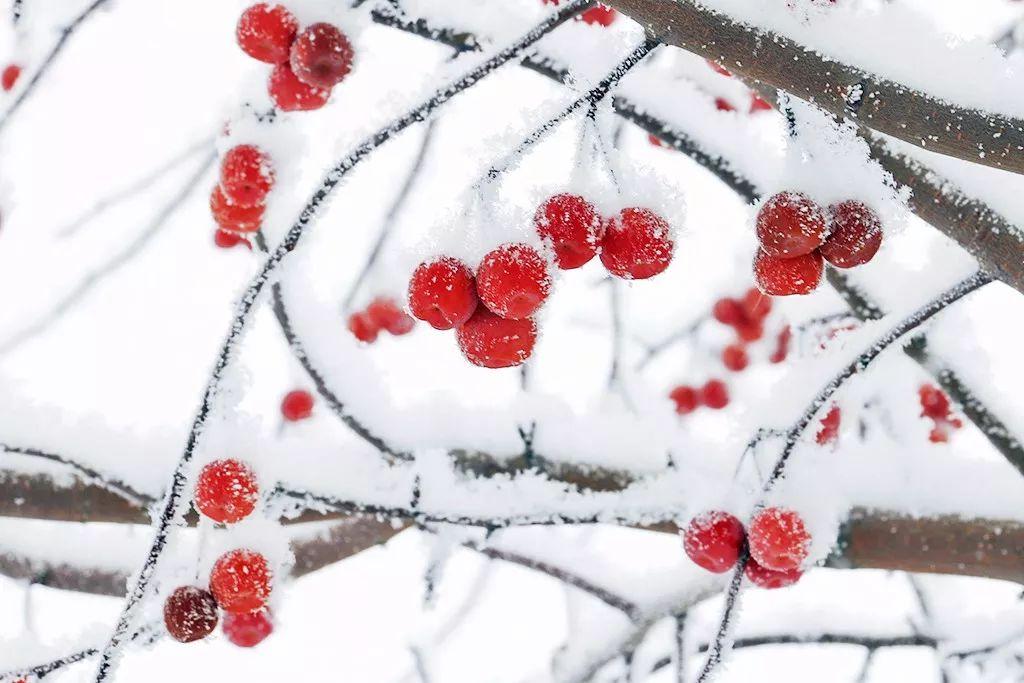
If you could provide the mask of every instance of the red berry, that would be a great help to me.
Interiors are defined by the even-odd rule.
[[[537,311],[547,298],[551,287],[551,280],[548,270],[548,264],[537,250],[527,244],[505,244],[485,255],[477,270],[476,285],[479,298],[491,311],[504,318],[519,320],[527,318]]]
[[[924,384],[919,389],[919,399],[922,410],[921,416],[937,420],[944,420],[948,418],[951,412],[951,403],[947,395],[939,388],[930,384]]]
[[[709,380],[700,390],[701,403],[709,408],[717,410],[724,408],[729,404],[729,396],[727,387],[724,382],[717,380]]]
[[[309,418],[312,414],[314,403],[314,398],[310,392],[303,390],[294,390],[287,393],[283,398],[280,409],[283,417],[289,421],[294,422]]]
[[[814,291],[820,283],[823,272],[823,259],[818,251],[791,258],[776,258],[760,250],[754,260],[754,271],[755,279],[761,291],[773,296],[805,295]]]
[[[269,157],[256,146],[247,144],[237,146],[229,150],[222,159],[220,177],[220,185],[226,199],[237,206],[252,207],[263,204],[274,183],[274,172]]]
[[[644,208],[633,207],[622,210],[619,215],[608,222],[601,243],[600,259],[610,273],[621,278],[630,279],[644,279],[652,277],[664,271],[672,260],[674,245],[668,223],[654,212]]]
[[[718,111],[728,112],[735,111],[735,107],[727,100],[721,97],[715,98],[715,106]]]
[[[840,268],[851,268],[869,262],[879,250],[883,237],[880,218],[872,209],[861,202],[850,200],[829,207],[829,220],[830,234],[820,249],[822,256],[831,264]]]
[[[777,364],[785,361],[788,355],[792,334],[791,329],[789,325],[785,325],[778,335],[776,343],[776,347],[769,358],[770,362]]]
[[[278,64],[288,60],[290,48],[295,39],[298,29],[298,21],[287,8],[281,5],[270,6],[266,3],[259,3],[250,7],[243,12],[236,27],[236,39],[241,49],[247,54],[257,60],[271,64]]]
[[[747,318],[755,320],[762,321],[769,315],[772,309],[772,300],[756,288],[750,288],[745,294],[741,303],[744,312]]]
[[[714,305],[712,311],[714,318],[719,322],[726,325],[733,326],[742,322],[746,316],[742,306],[740,302],[732,298],[726,297],[718,300]]]
[[[271,591],[271,571],[266,560],[261,554],[245,549],[236,549],[225,554],[218,559],[212,570],[210,578],[210,589],[218,604],[225,612],[236,613],[247,613],[256,611],[265,606]]]
[[[734,566],[738,559],[744,542],[745,534],[742,524],[739,519],[728,513],[720,511],[703,512],[692,520],[684,531],[684,548],[688,557],[699,566],[713,573],[724,573]]]
[[[586,24],[591,25],[595,24],[606,27],[610,25],[615,21],[617,14],[616,10],[600,3],[599,5],[583,13],[579,18]]]
[[[266,207],[260,203],[254,206],[243,206],[230,202],[219,185],[216,185],[211,193],[210,200],[211,213],[219,227],[227,231],[244,232],[253,232],[259,229]]]
[[[797,583],[801,577],[803,572],[798,569],[779,571],[766,568],[761,565],[752,558],[749,558],[744,570],[745,575],[754,585],[766,589],[776,589],[786,587]]]
[[[5,67],[0,75],[0,86],[6,93],[13,89],[21,73],[21,66],[16,64],[10,64]]]
[[[837,441],[841,422],[841,409],[837,406],[833,406],[821,421],[821,428],[816,435],[816,441],[818,445],[825,445]]]
[[[748,532],[751,556],[763,567],[777,571],[788,571],[798,569],[807,557],[810,537],[800,516],[793,510],[772,507],[764,509],[756,514],[750,524]]]
[[[745,319],[736,325],[735,329],[737,333],[737,337],[743,342],[750,343],[760,340],[764,332],[764,325],[762,321],[758,320]]]
[[[700,402],[697,390],[688,386],[682,385],[676,387],[670,392],[669,397],[675,404],[677,414],[684,415],[694,411],[698,406]]]
[[[217,603],[210,592],[194,586],[184,586],[176,588],[165,602],[163,612],[165,625],[170,636],[179,642],[187,643],[202,639],[211,633],[217,625],[218,619]]]
[[[705,59],[707,65],[711,68],[717,73],[727,77],[731,77],[732,73],[728,70],[718,63],[709,59]]]
[[[558,266],[565,270],[579,268],[593,258],[597,251],[597,235],[600,221],[593,205],[581,196],[563,193],[550,197],[537,209],[534,220],[538,234],[545,240],[550,242],[555,252],[555,259]]]
[[[648,140],[650,144],[656,147],[666,147],[667,145],[659,138],[652,134],[648,134]]]
[[[291,47],[290,62],[291,70],[299,80],[311,86],[329,91],[334,86],[343,80],[351,70],[355,51],[348,39],[337,27],[323,22],[310,25],[300,33]]]
[[[501,368],[519,365],[531,355],[536,339],[536,325],[532,319],[513,320],[497,316],[484,306],[480,306],[469,320],[456,330],[457,341],[465,357],[473,364],[489,368]]]
[[[262,609],[251,613],[240,614],[226,613],[224,617],[222,629],[228,640],[234,645],[247,648],[256,646],[268,637],[273,631],[273,623],[267,609]]]
[[[376,327],[387,330],[392,335],[399,336],[409,333],[414,327],[414,320],[402,310],[394,300],[386,297],[377,297],[366,307],[366,313]]]
[[[254,511],[258,497],[259,489],[255,473],[247,464],[235,459],[225,459],[212,462],[203,467],[199,474],[195,488],[194,499],[197,510],[214,521],[224,523],[234,523],[246,517]]]
[[[475,281],[472,273],[464,263],[451,257],[443,257],[436,260],[420,264],[414,272],[410,280],[408,301],[410,310],[415,317],[426,322],[437,330],[447,330],[461,325],[466,322],[477,308],[478,300]]]
[[[252,245],[243,237],[233,232],[222,229],[218,229],[214,234],[214,242],[217,247],[222,248],[231,248],[244,243],[251,251]]]
[[[761,206],[756,219],[756,232],[763,251],[769,256],[781,258],[790,258],[810,253],[822,245],[826,238],[828,229],[825,212],[813,201],[802,193],[790,192],[782,192],[772,196]]]
[[[276,107],[284,111],[306,111],[319,109],[325,105],[330,97],[331,90],[309,85],[298,79],[288,64],[284,63],[276,66],[271,73],[268,84],[268,91]]]
[[[355,338],[361,342],[368,343],[376,342],[380,329],[366,312],[358,312],[351,315],[348,320],[348,328]]]
[[[772,105],[752,91],[751,96],[751,101],[749,109],[749,113],[753,114],[760,111],[769,111],[773,109]]]
[[[726,368],[735,372],[739,372],[745,369],[749,363],[749,358],[744,346],[737,344],[732,344],[723,348],[722,357],[722,361]]]

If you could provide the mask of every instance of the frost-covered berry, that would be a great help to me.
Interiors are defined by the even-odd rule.
[[[757,285],[763,293],[775,296],[805,295],[814,291],[820,283],[823,273],[823,259],[818,251],[791,258],[779,258],[771,256],[760,250],[754,260],[754,274]]]
[[[289,51],[298,31],[298,21],[287,8],[281,5],[270,5],[266,3],[258,3],[243,11],[236,28],[236,38],[239,46],[247,54],[257,60],[271,64],[278,64],[289,60]]]
[[[349,330],[358,341],[365,343],[371,343],[375,342],[379,334],[380,329],[366,312],[357,312],[350,315],[347,325]]]
[[[759,211],[756,220],[756,232],[763,252],[770,256],[780,258],[790,258],[810,253],[822,245],[826,238],[828,230],[826,215],[819,205],[802,193],[788,191],[775,194],[763,203]]]
[[[707,381],[701,388],[700,393],[701,403],[707,407],[717,410],[725,408],[729,402],[729,396],[727,387],[724,382],[716,379]]]
[[[598,25],[606,27],[611,25],[617,17],[617,12],[615,9],[602,4],[599,5],[585,12],[580,16],[580,20],[589,25]]]
[[[214,630],[218,621],[217,603],[210,592],[194,586],[183,586],[175,589],[165,602],[163,612],[166,629],[173,639],[183,643],[193,642],[204,638]]]
[[[16,64],[10,64],[5,67],[0,75],[0,86],[6,93],[12,90],[16,84],[21,74],[21,66]]]
[[[537,208],[534,221],[538,234],[552,245],[557,265],[564,270],[579,268],[591,260],[597,252],[598,230],[600,226],[600,220],[592,204],[579,195],[564,193],[552,196]]]
[[[722,361],[724,366],[728,369],[735,372],[739,372],[745,369],[749,363],[749,358],[744,346],[740,344],[731,344],[724,348],[722,354]]]
[[[383,329],[395,336],[399,336],[409,333],[413,328],[415,324],[414,320],[402,310],[400,306],[392,299],[387,297],[377,297],[366,307],[366,314],[379,329]]]
[[[694,411],[700,404],[700,398],[697,390],[692,387],[684,385],[676,386],[670,393],[669,397],[675,404],[675,409],[677,414],[682,415],[688,414]]]
[[[802,575],[802,570],[796,569],[779,571],[766,568],[750,557],[744,569],[745,576],[756,586],[766,589],[776,589],[786,587],[797,583]]]
[[[264,608],[271,593],[271,570],[263,555],[246,549],[236,549],[221,556],[214,565],[210,578],[210,589],[218,604],[225,612],[236,613],[249,613]]]
[[[738,559],[743,545],[745,535],[742,523],[734,516],[724,511],[709,511],[698,515],[689,523],[684,532],[684,549],[688,557],[699,566],[713,573],[724,573],[734,566]]]
[[[273,631],[273,622],[267,609],[262,609],[254,612],[241,614],[225,613],[223,621],[222,630],[228,640],[234,645],[247,648],[256,646],[268,637]]]
[[[674,244],[668,223],[654,212],[645,208],[632,207],[624,209],[607,223],[601,242],[600,259],[611,274],[624,279],[644,279],[652,277],[664,271],[672,261]]]
[[[816,443],[819,445],[825,445],[836,442],[838,438],[841,421],[841,409],[837,406],[832,406],[830,410],[822,419],[820,423],[821,426],[816,435]]]
[[[477,308],[478,300],[475,281],[472,273],[466,265],[457,259],[449,257],[443,257],[436,260],[419,264],[410,279],[408,299],[410,310],[415,317],[426,322],[437,330],[447,330],[461,325],[466,322]]]
[[[319,109],[325,105],[330,98],[331,90],[308,85],[298,78],[287,63],[283,63],[276,66],[271,73],[268,83],[268,92],[276,107],[284,111],[307,111]]]
[[[213,188],[210,198],[210,206],[211,212],[218,226],[225,230],[239,232],[253,232],[259,229],[266,207],[262,204],[251,206],[244,206],[232,203],[226,196],[220,186],[218,185]]]
[[[807,557],[810,538],[802,519],[795,511],[782,508],[770,507],[759,511],[751,521],[748,531],[748,537],[751,555],[761,566],[776,571],[789,571],[798,569]]]
[[[245,207],[252,207],[263,204],[274,183],[274,171],[268,155],[254,145],[245,144],[236,146],[226,152],[221,162],[220,179],[220,186],[226,199],[234,204]]]
[[[481,302],[494,313],[504,318],[520,320],[530,317],[541,307],[550,292],[551,280],[547,262],[537,250],[527,244],[516,243],[503,245],[485,255],[477,269],[476,282],[477,293]]]
[[[830,206],[828,212],[830,234],[820,249],[823,258],[833,265],[840,268],[851,268],[869,262],[879,250],[883,237],[881,221],[877,214],[869,207],[861,202],[850,200]]]
[[[222,248],[231,248],[243,244],[251,250],[252,246],[245,238],[238,234],[224,229],[217,229],[214,234],[214,242],[217,247]]]
[[[488,368],[503,368],[519,365],[531,355],[536,339],[536,326],[534,321],[528,318],[517,320],[503,318],[493,313],[486,306],[479,306],[469,320],[457,329],[456,334],[459,347],[466,358],[475,365]]]
[[[301,32],[292,44],[289,62],[293,73],[301,81],[311,86],[329,91],[335,85],[342,81],[352,69],[354,51],[350,42],[343,32],[331,24],[322,22],[310,25]]]
[[[282,400],[280,408],[283,418],[288,421],[294,422],[309,418],[312,414],[314,403],[314,399],[311,393],[305,390],[294,390],[287,393]]]
[[[209,463],[202,468],[197,479],[194,495],[194,499],[197,510],[208,518],[221,523],[235,523],[246,517],[254,511],[259,493],[259,487],[255,473],[247,464],[235,459],[224,459]]]
[[[948,396],[939,388],[931,384],[924,384],[919,389],[919,401],[922,408],[921,416],[937,420],[943,420],[948,419],[951,413],[951,402]]]
[[[716,301],[712,309],[713,317],[719,322],[725,325],[733,326],[743,321],[746,316],[741,303],[735,299],[729,297],[725,297]]]

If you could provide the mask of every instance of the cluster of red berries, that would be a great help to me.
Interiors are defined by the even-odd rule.
[[[373,343],[377,338],[382,329],[395,336],[405,335],[411,331],[415,324],[414,319],[404,312],[395,300],[385,297],[377,297],[363,310],[351,314],[348,320],[348,330],[360,341],[366,343]]]
[[[577,18],[588,25],[598,25],[606,27],[611,25],[617,17],[617,10],[601,3],[591,9],[584,12]],[[543,4],[559,5],[560,0],[542,0]]]
[[[16,84],[20,76],[22,69],[20,65],[12,63],[6,66],[0,74],[0,87],[2,87],[3,91],[8,92],[12,90]]]
[[[774,194],[762,206],[756,218],[756,230],[760,248],[754,262],[754,275],[759,288],[767,294],[779,296],[808,294],[816,289],[821,280],[825,261],[839,268],[851,268],[868,262],[875,256],[882,242],[881,222],[877,214],[862,202],[851,200],[832,205],[826,211],[804,194],[790,191]]]
[[[221,248],[229,248],[243,243],[251,247],[243,235],[255,232],[260,228],[265,210],[266,199],[274,183],[274,170],[268,155],[255,145],[244,144],[233,147],[222,158],[219,183],[212,190],[210,198],[210,210],[218,226],[214,243]]]
[[[272,630],[267,605],[271,592],[272,570],[266,558],[260,553],[240,547],[226,553],[217,560],[211,571],[208,590],[194,586],[180,586],[167,599],[164,606],[164,621],[170,636],[181,642],[191,642],[207,637],[219,621],[218,609],[225,613],[225,632],[232,641],[244,646],[255,645]],[[212,462],[203,467],[198,476],[193,499],[197,511],[215,522],[229,524],[238,522],[252,514],[259,499],[259,487],[255,473],[246,463],[234,459],[225,459]]]
[[[537,331],[533,316],[550,294],[552,282],[547,259],[534,247],[521,243],[503,244],[485,255],[474,273],[465,263],[447,256],[420,264],[412,275],[409,286],[409,306],[413,316],[440,330],[456,329],[457,341],[465,357],[475,365],[491,368],[518,366],[532,354]],[[612,218],[603,219],[591,203],[579,195],[562,193],[548,198],[535,213],[534,224],[539,236],[552,249],[556,265],[563,270],[578,269],[599,254],[602,263],[612,275],[626,279],[646,279],[661,273],[671,262],[674,246],[668,222],[647,208],[628,207]]]
[[[298,20],[285,6],[259,3],[244,10],[235,29],[238,45],[250,57],[274,66],[268,85],[269,93],[277,108],[284,111],[302,111],[319,109],[328,101],[333,87],[342,81],[351,71],[354,58],[354,49],[348,37],[334,25],[324,22],[314,23],[300,31]]]
[[[939,388],[930,384],[924,384],[919,389],[919,399],[922,410],[921,416],[933,420],[933,427],[928,436],[931,443],[947,443],[953,430],[960,429],[963,425],[962,421],[953,415],[950,398]]]
[[[750,555],[744,571],[748,579],[757,586],[769,589],[781,588],[796,583],[802,575],[801,567],[808,556],[811,537],[798,513],[788,509],[771,507],[763,509],[754,516],[747,531],[735,516],[723,511],[704,512],[693,519],[684,531],[684,549],[689,558],[699,566],[713,573],[724,573],[734,567],[747,543]]]

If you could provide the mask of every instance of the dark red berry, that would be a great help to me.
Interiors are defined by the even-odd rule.
[[[841,421],[841,409],[837,406],[833,406],[821,421],[821,427],[816,436],[816,441],[818,445],[824,445],[836,442],[838,438]]]
[[[644,279],[652,277],[664,271],[672,261],[674,244],[668,223],[654,212],[644,208],[632,207],[623,210],[607,223],[601,242],[600,259],[611,274],[624,279]]]
[[[599,5],[583,13],[580,18],[583,22],[589,25],[598,25],[606,27],[611,25],[615,21],[617,14],[616,10],[600,3]]]
[[[763,567],[777,571],[789,571],[798,569],[807,557],[810,537],[799,514],[792,510],[772,507],[761,510],[754,517],[749,526],[748,534],[751,556]]]
[[[786,587],[797,583],[802,576],[802,572],[798,569],[779,571],[766,568],[761,565],[751,557],[745,567],[744,572],[747,578],[756,586],[766,589],[776,589]]]
[[[380,329],[366,312],[357,312],[350,315],[348,322],[348,329],[359,342],[370,343],[376,342]]]
[[[312,415],[314,404],[314,399],[311,393],[305,390],[294,390],[287,393],[283,398],[280,409],[284,419],[293,422],[299,421],[308,418]]]
[[[788,355],[792,334],[791,329],[789,325],[785,325],[778,335],[776,342],[776,347],[769,358],[770,362],[777,364],[785,361]]]
[[[861,202],[849,200],[830,206],[828,210],[830,234],[820,249],[822,256],[831,264],[840,268],[851,268],[869,262],[879,250],[883,237],[881,221],[877,214],[869,207]]]
[[[218,226],[224,230],[238,232],[253,232],[259,229],[266,207],[260,203],[254,206],[245,206],[234,204],[228,199],[218,184],[211,192],[210,203],[211,212]]]
[[[715,106],[718,111],[727,112],[735,111],[735,107],[727,100],[721,97],[717,97],[715,100]]]
[[[477,308],[478,300],[475,281],[472,273],[464,263],[451,257],[443,257],[434,261],[424,263],[417,267],[410,280],[408,301],[410,310],[415,317],[426,322],[437,330],[447,330],[461,325],[466,322]]]
[[[760,320],[744,318],[734,327],[737,333],[737,337],[744,343],[751,343],[761,339],[764,332],[764,323]]]
[[[735,326],[744,320],[746,316],[743,308],[740,302],[732,298],[726,297],[717,300],[713,307],[712,312],[715,319],[724,325]]]
[[[170,636],[179,642],[188,643],[205,638],[215,629],[218,619],[217,603],[210,592],[194,586],[177,587],[165,601],[163,613],[165,625]]]
[[[530,317],[541,307],[550,292],[551,282],[547,263],[538,251],[529,245],[516,243],[503,245],[485,255],[477,270],[476,281],[477,293],[482,303],[494,313],[504,318],[519,320]]]
[[[225,612],[238,613],[249,613],[264,608],[271,593],[271,571],[266,560],[261,554],[245,549],[238,549],[228,552],[219,558],[212,569],[210,579],[210,589],[218,604]]]
[[[0,87],[6,92],[8,92],[14,88],[21,74],[21,66],[14,64],[10,64],[5,67],[0,75]]]
[[[724,573],[734,566],[738,559],[744,542],[745,534],[742,523],[734,515],[721,511],[710,511],[697,516],[689,523],[684,532],[684,548],[688,557],[699,566],[713,573]]]
[[[536,339],[536,325],[532,319],[513,320],[497,316],[484,306],[479,306],[467,322],[457,329],[456,335],[459,346],[466,358],[475,365],[490,368],[501,368],[519,365],[531,355]]]
[[[366,307],[366,313],[370,319],[379,329],[383,329],[396,336],[400,336],[409,333],[414,327],[414,320],[402,310],[400,306],[392,299],[385,297],[377,297]]]
[[[820,283],[823,272],[823,259],[818,251],[791,258],[776,258],[760,250],[754,260],[754,272],[756,283],[763,293],[775,296],[805,295],[814,291]]]
[[[243,244],[251,250],[252,246],[246,239],[239,234],[222,229],[217,229],[214,234],[214,242],[217,247],[222,248],[231,248]]]
[[[790,258],[810,253],[822,245],[827,236],[828,230],[825,212],[813,201],[802,193],[790,192],[781,192],[768,199],[759,210],[756,221],[756,232],[763,252],[770,256],[780,258]]]
[[[241,614],[228,613],[224,615],[222,630],[229,641],[236,646],[248,648],[256,646],[268,637],[273,631],[273,623],[267,609],[262,609],[254,612]]]
[[[700,395],[701,403],[707,407],[717,410],[725,408],[729,402],[729,396],[727,387],[724,382],[717,380],[710,380],[700,389]]]
[[[307,111],[319,109],[325,105],[330,98],[331,90],[309,85],[298,79],[288,64],[284,63],[276,66],[271,73],[268,84],[268,92],[276,107],[284,111]]]
[[[212,462],[203,467],[198,476],[194,494],[194,499],[197,510],[210,519],[222,523],[235,523],[246,517],[254,511],[259,493],[259,487],[255,473],[247,464],[235,459],[225,459]]]
[[[256,146],[247,144],[234,147],[227,152],[222,159],[220,175],[220,186],[226,199],[237,206],[252,207],[263,204],[274,183],[274,172],[269,157]]]
[[[300,33],[291,47],[290,62],[291,70],[298,79],[308,85],[328,91],[344,79],[351,70],[354,57],[354,50],[348,38],[336,27],[330,24],[321,22],[310,25]]]
[[[740,344],[732,344],[723,348],[722,357],[722,361],[726,368],[735,372],[739,372],[745,369],[749,363],[749,358],[744,346]]]
[[[694,411],[700,405],[700,398],[696,389],[685,385],[681,385],[674,388],[669,395],[670,399],[675,403],[675,407],[677,414],[684,415]]]
[[[295,39],[298,29],[298,22],[289,10],[281,5],[270,5],[266,3],[258,3],[245,10],[241,16],[236,28],[236,39],[241,49],[247,54],[257,60],[271,64],[278,64],[288,60],[291,46]]]
[[[597,251],[597,236],[600,220],[592,204],[579,195],[569,194],[559,194],[549,198],[537,209],[534,220],[538,234],[552,245],[557,265],[564,270],[579,268],[593,258]]]

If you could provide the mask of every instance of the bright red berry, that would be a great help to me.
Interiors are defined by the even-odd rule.
[[[6,93],[13,89],[17,82],[21,73],[21,66],[16,64],[10,64],[5,67],[0,75],[0,86]]]
[[[712,312],[714,318],[719,322],[725,325],[734,326],[738,324],[744,320],[746,316],[743,308],[740,302],[732,298],[726,297],[717,300],[713,307]]]
[[[828,211],[830,234],[820,249],[822,256],[831,264],[840,268],[850,268],[867,263],[875,256],[881,246],[883,235],[880,218],[872,209],[861,202],[851,200],[830,206]]]
[[[465,357],[473,364],[489,368],[501,368],[519,365],[531,355],[536,339],[536,326],[533,320],[528,318],[517,320],[503,318],[496,315],[484,306],[479,306],[471,318],[456,330],[457,341]]]
[[[245,238],[238,234],[222,229],[218,229],[214,234],[214,242],[217,247],[222,248],[231,248],[243,244],[251,250],[252,246]]]
[[[824,211],[812,200],[802,193],[786,191],[773,195],[761,206],[756,219],[756,232],[763,252],[770,256],[780,258],[790,258],[810,253],[822,245],[828,234],[827,218]]]
[[[358,312],[351,314],[348,320],[348,329],[359,342],[370,343],[376,342],[380,329],[366,312]]]
[[[197,510],[214,521],[224,523],[235,523],[246,517],[254,511],[259,493],[259,487],[255,473],[247,464],[235,459],[224,459],[209,463],[201,469],[196,484],[194,499]]]
[[[692,412],[700,405],[700,399],[697,390],[689,386],[681,385],[676,387],[670,392],[669,397],[675,404],[677,414],[684,415]]]
[[[348,38],[336,27],[330,24],[321,22],[310,25],[300,33],[291,47],[290,64],[292,71],[299,80],[313,87],[329,90],[344,79],[351,70],[354,57],[354,50]]]
[[[727,112],[735,111],[735,107],[727,100],[721,97],[717,97],[715,100],[715,106],[718,111]]]
[[[726,368],[735,372],[740,372],[748,366],[749,362],[749,358],[744,346],[740,344],[731,344],[724,348],[722,354],[722,361]]]
[[[258,3],[243,11],[236,28],[236,39],[241,49],[247,54],[257,60],[271,64],[277,64],[287,61],[289,57],[289,51],[298,31],[298,21],[287,8],[281,5],[270,5],[266,3]]]
[[[779,571],[766,568],[761,565],[751,557],[745,567],[744,572],[747,578],[756,586],[766,589],[776,589],[786,587],[797,583],[801,577],[803,572],[798,569]]]
[[[527,318],[537,311],[547,298],[551,287],[551,278],[548,272],[548,264],[537,250],[528,245],[518,243],[503,245],[485,255],[477,270],[476,281],[477,293],[481,302],[493,312],[504,318],[519,320]]]
[[[211,192],[210,201],[211,212],[218,226],[225,230],[239,232],[253,232],[259,229],[266,207],[260,203],[254,206],[243,206],[230,202],[218,184]]]
[[[593,205],[581,196],[563,193],[550,197],[537,209],[534,220],[538,234],[545,240],[550,242],[554,250],[556,263],[563,270],[578,268],[590,261],[597,252],[598,232],[600,220]]]
[[[611,25],[615,21],[617,14],[616,10],[600,3],[599,5],[583,13],[579,18],[586,24],[591,25],[595,24],[606,27]]]
[[[789,571],[798,569],[807,557],[810,537],[799,514],[792,510],[772,507],[761,510],[754,517],[750,524],[748,532],[751,556],[762,566],[775,571]]]
[[[311,417],[314,404],[314,399],[311,393],[305,390],[294,390],[287,393],[283,398],[280,409],[284,419],[293,422],[299,421]]]
[[[237,206],[252,207],[263,204],[274,183],[274,172],[269,157],[255,145],[246,144],[237,146],[229,150],[222,159],[220,177],[220,185],[226,199]]]
[[[725,408],[729,402],[729,396],[727,387],[724,382],[717,380],[710,380],[703,385],[700,391],[700,398],[702,404],[712,409],[717,410]]]
[[[222,630],[229,641],[236,646],[248,648],[256,646],[268,637],[273,631],[273,623],[267,609],[262,609],[254,612],[240,614],[228,613],[224,615]]]
[[[921,416],[940,420],[945,419],[950,415],[951,409],[951,403],[947,395],[942,390],[935,386],[930,384],[924,384],[919,389],[919,399],[922,410]]]
[[[818,445],[824,445],[836,442],[838,438],[841,421],[841,409],[837,406],[833,406],[821,421],[821,427],[816,436],[816,441]]]
[[[755,93],[751,92],[751,100],[749,109],[749,113],[753,114],[762,111],[769,111],[773,109],[772,105]]]
[[[814,291],[820,283],[823,273],[823,259],[818,251],[791,258],[776,258],[760,250],[754,260],[754,276],[760,290],[766,294],[776,296],[805,295]]]
[[[366,314],[378,328],[387,330],[392,335],[399,336],[409,333],[413,328],[415,324],[414,320],[402,310],[400,306],[392,299],[387,297],[377,297],[366,307]]]
[[[738,559],[745,539],[745,534],[742,523],[734,515],[721,511],[704,512],[692,520],[684,531],[684,548],[688,557],[699,566],[713,573],[724,573],[734,566]]]
[[[776,347],[769,358],[770,362],[777,364],[785,361],[788,355],[792,336],[790,325],[785,325],[778,335],[776,342]]]
[[[447,330],[461,325],[466,322],[477,308],[478,300],[474,276],[467,266],[459,260],[449,257],[443,257],[434,261],[422,263],[416,268],[410,280],[408,300],[410,310],[415,317],[426,322],[437,330]]]
[[[287,63],[276,65],[271,74],[268,83],[268,92],[276,107],[284,111],[307,111],[319,109],[325,105],[330,98],[331,90],[309,85],[298,79]]]
[[[644,208],[633,207],[624,209],[607,223],[601,242],[600,259],[611,274],[624,279],[644,279],[652,277],[664,271],[672,261],[674,244],[668,223],[654,212]]]
[[[271,571],[266,559],[261,554],[245,549],[236,549],[225,554],[218,559],[211,572],[210,581],[210,589],[218,604],[225,612],[236,613],[249,613],[264,608],[271,593]]]
[[[218,619],[217,603],[210,592],[194,586],[184,586],[176,588],[165,602],[163,612],[165,625],[170,636],[179,642],[187,643],[202,639],[211,633],[217,625]]]
[[[769,315],[772,309],[772,299],[764,295],[761,291],[756,288],[750,288],[745,294],[741,302],[744,313],[747,318],[755,320],[762,321]]]

